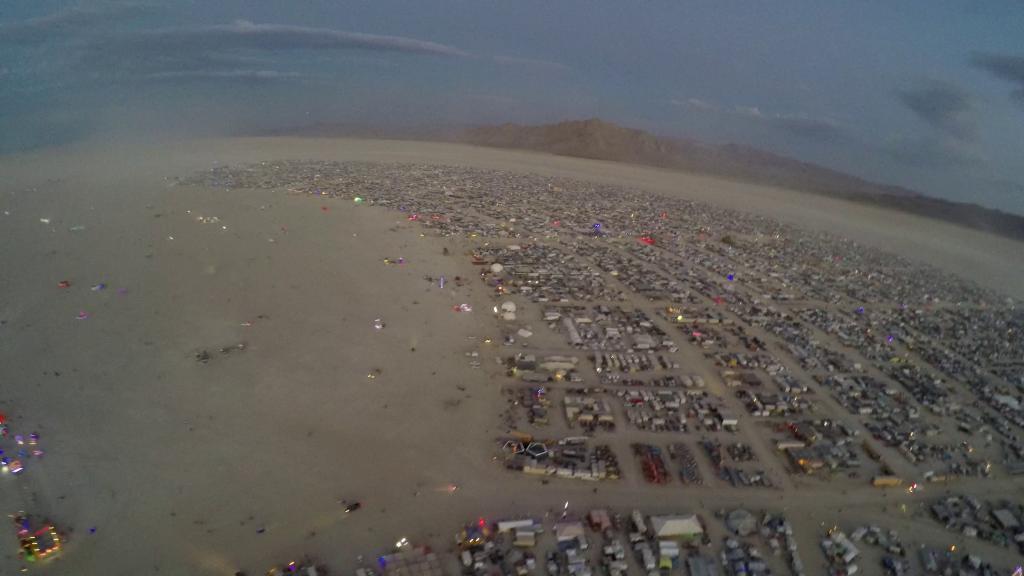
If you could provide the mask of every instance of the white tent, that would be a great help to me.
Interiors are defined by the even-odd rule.
[[[560,522],[555,524],[554,529],[557,541],[562,542],[582,537],[586,534],[582,522],[575,521],[577,522]]]
[[[702,536],[704,531],[696,515],[652,516],[650,519],[652,531],[657,538],[692,538]]]

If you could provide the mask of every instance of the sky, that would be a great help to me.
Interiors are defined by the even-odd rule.
[[[748,145],[936,196],[1024,214],[1024,3],[1017,0],[792,1],[584,0],[353,0],[85,1],[5,0],[0,4],[0,154],[97,139],[206,136],[320,123],[354,124],[398,129],[504,122],[538,123],[595,117],[667,136]]]

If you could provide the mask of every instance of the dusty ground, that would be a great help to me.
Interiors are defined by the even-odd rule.
[[[490,461],[501,401],[499,384],[485,371],[470,368],[464,354],[495,333],[487,299],[477,287],[439,289],[423,276],[472,274],[459,246],[420,236],[418,227],[383,209],[265,192],[169,188],[165,179],[214,165],[284,158],[444,162],[564,175],[642,186],[831,230],[947,268],[1006,291],[1024,295],[1024,253],[1015,242],[920,218],[779,190],[607,163],[443,144],[313,139],[249,139],[178,143],[156,148],[64,150],[0,159],[0,355],[1,406],[15,432],[39,431],[47,455],[19,477],[0,477],[0,505],[4,511],[39,510],[74,529],[66,554],[40,573],[230,574],[242,567],[251,572],[306,552],[342,569],[404,536],[446,545],[457,524],[484,515],[494,517],[595,503],[706,512],[739,501],[785,507],[798,526],[805,562],[814,569],[816,531],[843,506],[865,516],[881,511],[877,493],[863,488],[841,496],[814,486],[786,492],[648,487],[634,474],[618,485],[539,484],[537,480],[507,474]],[[0,573],[16,570],[13,530],[0,528]],[[361,499],[366,508],[346,517],[338,500]],[[453,304],[471,302],[474,313],[454,313]],[[204,348],[213,356],[205,365],[194,358]],[[199,223],[197,216],[217,216],[220,223]],[[241,343],[246,347],[224,355],[218,350]],[[946,539],[937,525],[920,530]],[[406,259],[404,265],[385,265],[386,257]],[[385,330],[374,330],[374,318],[385,320]],[[485,367],[493,354],[483,347]]]

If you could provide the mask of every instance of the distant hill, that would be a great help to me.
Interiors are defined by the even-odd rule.
[[[1024,217],[973,204],[956,202],[932,197],[901,187],[875,183],[845,173],[745,146],[732,144],[717,146],[691,141],[658,137],[644,131],[620,126],[597,119],[533,126],[510,124],[474,127],[465,130],[456,138],[460,141],[483,146],[524,149],[567,156],[640,164],[706,174],[753,183],[771,185],[876,205],[934,218],[1024,241]]]

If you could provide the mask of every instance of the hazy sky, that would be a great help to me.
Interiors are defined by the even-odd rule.
[[[824,1],[548,0],[328,1],[64,2],[5,0],[0,4],[0,152],[96,137],[205,134],[326,121],[399,126],[489,122],[542,122],[595,116],[671,136],[747,144],[936,195],[1024,213],[1024,1]]]

